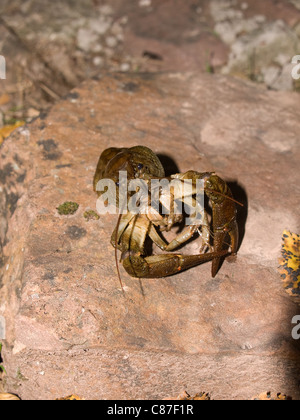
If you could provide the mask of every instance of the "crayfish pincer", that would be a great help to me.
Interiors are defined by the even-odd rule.
[[[231,248],[231,254],[236,254],[238,245],[238,228],[236,218],[236,203],[226,182],[214,173],[190,171],[165,177],[164,169],[159,159],[149,148],[142,146],[138,146],[130,148],[110,148],[105,150],[100,157],[94,179],[94,189],[106,204],[110,197],[115,197],[115,208],[119,215],[118,222],[111,238],[112,245],[121,252],[121,260],[126,271],[132,276],[138,278],[159,278],[169,276],[198,265],[204,262],[212,260],[212,277],[217,274],[222,257],[230,254],[227,249]],[[188,242],[194,235],[198,235],[201,240],[198,255],[185,255],[174,251]],[[145,243],[148,238],[166,253],[157,255],[147,255]],[[169,231],[176,225],[181,226],[181,230],[174,239],[168,242],[163,235],[163,231]],[[209,203],[210,211],[206,208],[205,201]],[[228,236],[230,243],[224,242]],[[109,195],[110,190],[114,193]]]

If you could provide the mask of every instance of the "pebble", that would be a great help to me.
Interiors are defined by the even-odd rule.
[[[142,7],[151,7],[152,5],[152,0],[140,0],[139,2],[139,6]]]
[[[77,35],[77,44],[80,49],[86,52],[90,52],[94,43],[97,42],[98,38],[97,34],[92,30],[90,29],[84,28],[80,28]]]
[[[129,71],[131,67],[129,63],[122,63],[120,67],[120,71],[123,72],[127,72]]]
[[[106,43],[109,48],[115,48],[118,44],[118,39],[113,36],[108,36],[106,39]]]
[[[96,56],[95,58],[94,56],[93,63],[94,65],[98,67],[103,66],[104,62],[104,59],[102,57],[98,56]]]
[[[98,19],[94,19],[90,21],[89,25],[92,31],[93,31],[100,35],[103,35],[107,33],[111,26],[111,19],[101,17]]]

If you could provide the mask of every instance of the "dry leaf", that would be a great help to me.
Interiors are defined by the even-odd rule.
[[[20,398],[13,394],[5,393],[0,393],[0,400],[13,401],[13,400],[17,401],[18,400],[19,402]]]
[[[293,298],[294,301],[300,304],[300,235],[292,233],[288,231],[284,231],[283,234],[282,257],[279,261],[280,264],[279,271],[280,272],[284,287],[289,295]]]
[[[57,399],[57,401],[65,401],[70,400],[68,401],[73,401],[78,400],[76,401],[81,401],[82,399],[76,395],[71,395],[69,396]]]
[[[8,104],[11,100],[10,94],[9,96],[7,93],[5,93],[1,95],[0,98],[0,106],[2,106]]]
[[[252,400],[258,400],[263,401],[261,400],[277,401],[281,400],[282,401],[291,400],[292,398],[280,393],[276,394],[276,396],[274,396],[270,393],[272,392],[267,392],[260,394],[260,395],[253,398]]]
[[[11,125],[7,125],[0,128],[0,145],[3,141],[6,137],[7,137],[17,128],[24,125],[26,123],[23,121],[17,121],[15,124]]]
[[[208,401],[211,400],[209,393],[206,393],[202,392],[204,393],[199,393],[192,397],[188,398],[188,400],[204,400]]]
[[[184,391],[176,397],[174,398],[166,398],[166,400],[211,400],[210,395],[207,393],[203,392],[199,393],[194,396],[190,396],[186,391]]]

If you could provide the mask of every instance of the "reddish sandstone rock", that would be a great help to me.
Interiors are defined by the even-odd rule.
[[[267,389],[299,398],[299,354],[296,341],[291,338],[292,317],[300,312],[283,290],[277,268],[283,230],[299,231],[299,199],[298,182],[300,110],[298,94],[272,92],[230,78],[179,74],[111,76],[86,82],[29,126],[18,130],[1,146],[0,179],[0,236],[2,247],[0,314],[6,322],[6,338],[3,356],[7,373],[7,389],[25,399],[40,398],[51,399],[74,393],[83,398],[162,398],[187,389],[192,396],[204,388],[215,398],[249,398]],[[126,297],[120,290],[110,238],[116,223],[116,216],[101,216],[100,220],[85,220],[85,210],[95,210],[96,197],[92,189],[92,181],[99,154],[107,147],[133,146],[138,144],[149,146],[160,155],[168,171],[193,169],[201,171],[215,171],[230,182],[235,197],[244,203],[238,215],[242,242],[236,263],[225,262],[216,278],[210,278],[211,263],[205,264],[171,278],[139,281],[129,277],[121,267],[122,278],[126,286]],[[76,214],[65,216],[58,214],[57,207],[67,201],[79,204]]]

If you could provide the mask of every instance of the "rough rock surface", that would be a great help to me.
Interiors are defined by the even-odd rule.
[[[19,128],[0,148],[0,239],[2,246],[0,320],[6,321],[6,337],[3,357],[7,373],[7,390],[27,399],[52,398],[75,393],[84,398],[162,398],[185,389],[192,394],[207,389],[215,399],[249,398],[267,390],[284,393],[299,399],[299,342],[292,339],[292,318],[300,311],[283,290],[277,268],[283,229],[299,232],[299,140],[300,118],[298,94],[267,91],[254,85],[222,76],[183,74],[158,75],[116,75],[86,82],[26,128]],[[92,179],[100,152],[111,146],[132,146],[139,144],[149,146],[160,155],[168,171],[213,170],[229,181],[236,198],[246,206],[239,209],[241,244],[236,263],[225,262],[215,280],[210,277],[211,264],[207,263],[168,279],[137,281],[121,270],[126,289],[125,299],[120,289],[110,237],[116,223],[116,216],[101,216],[100,220],[86,220],[83,215],[86,210],[95,210],[96,198],[92,190]],[[56,208],[67,200],[79,203],[79,210],[72,216],[60,216]]]

